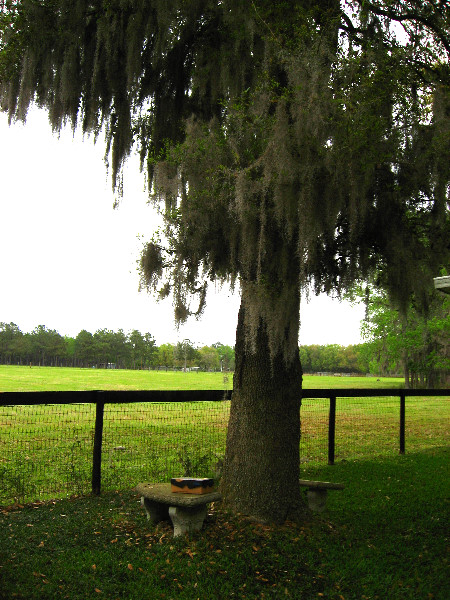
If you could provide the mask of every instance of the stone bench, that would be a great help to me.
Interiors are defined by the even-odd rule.
[[[300,480],[299,483],[301,487],[307,487],[308,489],[307,493],[308,505],[311,510],[315,512],[322,512],[325,510],[328,490],[342,490],[345,486],[342,484],[329,482],[325,482],[304,480]]]
[[[220,493],[215,491],[203,494],[196,494],[176,493],[172,492],[170,483],[155,484],[147,483],[141,483],[135,489],[141,497],[141,503],[144,507],[146,511],[148,519],[154,524],[163,521],[171,520],[174,528],[174,537],[197,531],[201,529],[207,513],[207,505],[213,502],[220,501],[222,497]]]

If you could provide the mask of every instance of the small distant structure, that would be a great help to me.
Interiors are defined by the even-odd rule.
[[[434,278],[434,285],[435,289],[445,294],[450,294],[450,276],[444,276],[440,277]]]

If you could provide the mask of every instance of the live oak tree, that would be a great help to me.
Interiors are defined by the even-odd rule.
[[[166,226],[146,245],[141,262],[142,285],[164,297],[172,294],[177,322],[203,311],[208,281],[227,282],[240,288],[241,302],[236,335],[236,366],[222,487],[226,502],[234,509],[263,520],[281,521],[304,510],[298,488],[301,367],[299,360],[298,335],[301,287],[313,282],[317,291],[341,291],[376,268],[382,271],[383,283],[398,304],[405,306],[412,290],[430,285],[433,268],[448,261],[449,109],[449,10],[447,2],[415,0],[248,0],[3,0],[0,72],[2,108],[14,119],[24,119],[31,103],[48,108],[51,125],[57,132],[66,122],[96,136],[104,128],[113,182],[120,190],[122,165],[134,146],[138,149],[153,202],[161,208]],[[422,235],[425,228],[431,228],[434,236]]]
[[[366,307],[366,317],[361,331],[367,342],[363,347],[365,353],[375,367],[375,364],[383,375],[391,372],[404,374],[406,388],[425,387],[429,388],[445,386],[449,382],[450,366],[450,297],[431,289],[426,300],[426,305],[413,296],[406,313],[399,312],[382,291],[373,286],[366,285],[363,294]]]

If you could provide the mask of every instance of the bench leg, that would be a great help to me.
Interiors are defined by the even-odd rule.
[[[204,520],[207,514],[207,509],[205,504],[200,506],[187,508],[185,507],[169,507],[169,515],[172,521],[174,528],[174,537],[200,530],[202,528]]]
[[[141,503],[144,507],[146,511],[147,515],[147,519],[151,521],[153,525],[163,521],[169,520],[168,506],[141,496]]]
[[[310,509],[314,512],[322,512],[325,510],[327,497],[327,489],[309,489],[307,492],[308,505]]]

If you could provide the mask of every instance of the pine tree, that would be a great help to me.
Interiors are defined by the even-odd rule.
[[[384,285],[398,304],[406,307],[410,293],[431,285],[432,270],[448,261],[448,210],[450,102],[448,61],[450,12],[446,2],[414,0],[269,0],[90,0],[3,0],[0,68],[1,104],[13,119],[24,119],[32,101],[48,109],[52,127],[58,131],[67,121],[96,136],[104,126],[114,184],[120,188],[122,166],[134,145],[139,149],[151,196],[164,215],[165,226],[147,245],[141,260],[142,285],[164,297],[172,294],[176,320],[182,322],[191,314],[201,315],[209,280],[239,286],[242,298],[236,337],[236,367],[222,488],[229,507],[260,519],[280,522],[304,511],[298,486],[301,370],[298,347],[300,289],[313,281],[317,291],[341,291],[376,268],[381,269]],[[434,235],[422,235],[425,227]]]

